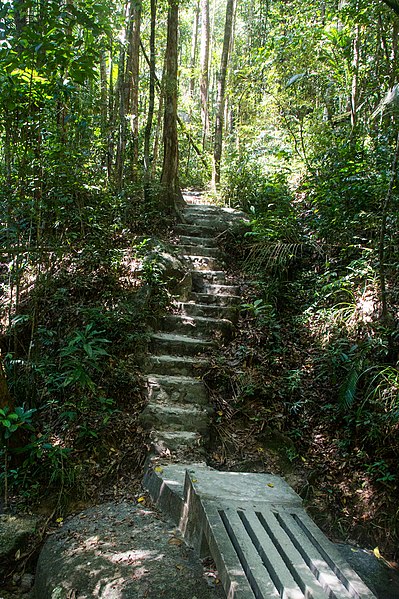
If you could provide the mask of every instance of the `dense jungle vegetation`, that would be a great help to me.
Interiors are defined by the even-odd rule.
[[[215,446],[211,456],[213,466],[234,467],[234,456],[263,459],[262,435],[271,428],[285,438],[286,462],[304,477],[299,489],[327,529],[378,549],[388,557],[397,557],[398,538],[399,440],[398,216],[399,104],[399,3],[394,0],[240,0],[129,0],[3,0],[0,6],[0,373],[0,480],[4,504],[32,504],[50,495],[56,516],[77,497],[87,500],[120,493],[141,470],[148,443],[137,418],[143,402],[139,357],[145,352],[149,327],[174,299],[156,255],[164,245],[181,206],[181,188],[199,188],[215,200],[246,211],[252,228],[244,237],[230,230],[221,241],[235,260],[230,265],[243,290],[239,331],[234,341],[212,360],[206,376],[215,401]]]

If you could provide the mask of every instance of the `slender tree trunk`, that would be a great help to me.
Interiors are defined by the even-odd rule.
[[[140,34],[142,3],[141,0],[132,0],[130,3],[129,13],[128,34],[128,50],[126,62],[125,84],[125,114],[130,116],[132,140],[131,177],[133,181],[137,181],[138,171],[138,150],[139,128],[139,63],[140,41]]]
[[[179,5],[178,0],[168,0],[169,7],[168,14],[167,42],[166,51],[165,92],[164,127],[163,136],[164,152],[163,165],[161,179],[163,201],[165,208],[168,212],[174,212],[182,203],[182,197],[179,184],[178,175],[178,162],[179,158],[178,151],[177,118],[177,98],[178,84],[177,80],[178,60],[178,11]]]
[[[222,55],[221,60],[220,70],[217,87],[216,119],[215,124],[214,156],[213,181],[213,187],[217,187],[220,182],[220,172],[222,152],[224,120],[225,100],[225,93],[228,63],[230,47],[230,43],[232,35],[234,18],[235,0],[227,0],[226,15]]]
[[[209,136],[209,119],[208,104],[209,82],[209,63],[210,41],[210,31],[209,8],[209,0],[201,0],[201,56],[200,60],[201,64],[200,90],[201,110],[201,117],[203,133],[203,149],[205,152],[207,140]]]
[[[352,135],[356,129],[357,119],[358,93],[359,62],[360,58],[360,27],[358,23],[355,32],[355,38],[353,42],[353,75],[352,79],[351,102],[350,106],[351,110],[351,119]]]
[[[118,190],[122,189],[123,175],[123,168],[125,155],[126,139],[125,105],[125,99],[124,92],[125,88],[124,81],[125,69],[124,71],[125,59],[125,53],[123,43],[121,43],[119,61],[118,74],[118,78],[116,86],[115,99],[115,103],[117,107],[114,114],[118,113],[117,138],[117,143],[115,165],[115,185]]]
[[[200,0],[198,0],[194,15],[192,41],[190,61],[190,87],[189,85],[190,93],[190,97],[193,98],[194,94],[196,78],[195,77],[195,70],[197,58],[198,34],[199,19],[200,7]]]
[[[151,9],[150,38],[150,50],[149,67],[150,71],[149,92],[149,101],[146,125],[144,139],[144,171],[146,183],[148,184],[150,176],[150,146],[153,120],[155,105],[156,66],[155,38],[156,20],[157,0],[151,0],[150,5]]]
[[[388,319],[388,304],[386,282],[386,271],[385,262],[386,246],[387,224],[389,208],[391,203],[398,172],[399,152],[399,132],[397,133],[396,145],[391,170],[391,175],[389,184],[384,203],[383,202],[379,246],[379,270],[381,294],[381,318],[385,323]]]

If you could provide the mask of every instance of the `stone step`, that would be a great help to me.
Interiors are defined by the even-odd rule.
[[[188,297],[188,301],[197,303],[202,304],[224,306],[237,305],[241,301],[241,297],[236,294],[230,294],[226,293],[222,294],[212,293],[196,292],[192,291]]]
[[[227,296],[233,296],[238,297],[238,287],[236,286],[221,284],[208,284],[206,283],[200,286],[193,290],[210,295]]]
[[[155,333],[151,335],[153,351],[156,353],[163,355],[166,353],[172,355],[191,356],[195,356],[208,351],[214,347],[214,342],[198,338],[185,335],[180,335],[164,332],[160,333]]]
[[[220,269],[220,261],[218,258],[206,255],[183,254],[185,259],[191,262],[193,270],[198,271],[203,271],[216,270]],[[198,250],[196,247],[194,251]]]
[[[181,223],[175,226],[174,231],[178,234],[185,236],[196,237],[202,238],[207,237],[215,238],[219,233],[218,229],[215,226],[211,225],[210,226]]]
[[[177,334],[185,334],[208,338],[212,338],[216,332],[221,333],[224,338],[231,338],[233,326],[232,322],[226,319],[200,316],[193,317],[184,315],[172,314],[164,317],[161,322],[162,329],[166,332],[173,332]]]
[[[180,253],[186,256],[203,257],[201,256],[212,258],[223,258],[223,254],[218,248],[206,246],[190,244],[192,245],[180,245],[180,244],[176,246],[179,252]]]
[[[179,376],[194,376],[199,374],[206,368],[207,360],[188,356],[152,355],[147,362],[146,369],[147,373],[152,373],[164,375]]]
[[[224,218],[219,218],[218,214],[213,215],[211,214],[205,215],[205,214],[200,217],[198,215],[184,212],[183,216],[185,225],[191,225],[212,230],[219,232],[223,231],[229,228],[230,222]]]
[[[202,247],[200,246],[205,246],[213,249],[217,249],[217,243],[213,237],[206,237],[190,236],[180,235],[180,242],[182,245],[193,246],[191,245]]]
[[[190,316],[200,316],[214,318],[220,318],[229,320],[233,322],[237,319],[238,312],[237,308],[233,306],[213,304],[200,304],[193,301],[191,302],[183,302],[177,305],[177,309],[183,314]]]
[[[204,270],[202,271],[193,271],[192,274],[193,287],[198,289],[207,284],[213,284],[226,285],[226,275],[224,271],[220,270]]]
[[[159,451],[168,450],[172,452],[180,450],[191,449],[197,449],[203,445],[204,440],[204,436],[197,432],[187,431],[175,431],[151,430],[150,437],[154,447]]]
[[[211,215],[215,216],[222,215],[227,217],[236,218],[248,218],[248,216],[243,212],[239,210],[225,206],[205,205],[196,205],[194,206],[188,206],[183,209],[183,215],[189,214],[200,218],[203,216],[207,216]]]
[[[167,431],[182,431],[197,432],[201,434],[206,433],[208,429],[209,417],[208,411],[202,407],[193,405],[187,406],[177,404],[171,405],[167,405],[156,403],[148,403],[140,415],[140,420],[142,424],[148,428]]]
[[[168,402],[186,404],[208,405],[208,397],[204,383],[200,380],[189,376],[174,375],[174,376],[168,374],[164,375],[154,373],[147,375],[147,382],[148,396],[150,403],[166,403]]]

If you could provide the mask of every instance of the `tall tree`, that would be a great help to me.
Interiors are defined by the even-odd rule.
[[[149,67],[150,71],[149,88],[149,99],[146,123],[144,137],[144,176],[147,183],[148,183],[150,176],[150,145],[155,104],[155,87],[157,79],[156,76],[156,52],[155,48],[156,18],[157,3],[156,0],[151,0],[150,5],[150,9],[151,13],[150,18],[150,50]]]
[[[132,0],[130,3],[129,13],[128,36],[128,49],[126,63],[125,88],[125,115],[129,115],[131,124],[132,144],[131,173],[132,180],[137,180],[138,172],[138,154],[139,132],[139,69],[140,34],[142,3],[141,0]]]
[[[215,127],[214,150],[213,181],[213,186],[216,187],[220,181],[220,170],[222,153],[223,139],[224,116],[225,108],[225,95],[228,63],[230,51],[233,30],[235,3],[235,0],[227,0],[223,45],[220,68],[217,86],[217,95],[216,108]]]
[[[182,196],[179,184],[178,171],[179,159],[177,125],[177,104],[178,82],[177,78],[178,68],[178,24],[179,4],[179,0],[168,0],[168,17],[165,71],[164,125],[163,136],[164,152],[161,179],[163,201],[166,211],[171,212],[177,210],[182,203]]]
[[[208,93],[209,87],[209,63],[210,41],[210,31],[209,8],[209,0],[201,0],[201,42],[200,65],[201,69],[200,82],[201,117],[203,133],[203,148],[205,151],[206,143],[209,133]]]
[[[200,6],[200,0],[198,0],[194,15],[193,25],[192,42],[191,48],[190,67],[190,95],[192,98],[194,94],[195,84],[195,70],[197,57],[198,35],[199,18]]]

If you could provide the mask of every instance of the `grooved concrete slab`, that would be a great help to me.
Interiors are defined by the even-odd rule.
[[[201,464],[160,466],[146,474],[145,483],[155,501],[172,516],[182,531],[187,541],[191,543],[202,553],[211,553],[228,599],[376,599],[374,595],[345,561],[334,546],[306,514],[302,507],[301,498],[279,477],[265,474],[217,472]],[[183,470],[185,478],[183,487]]]

